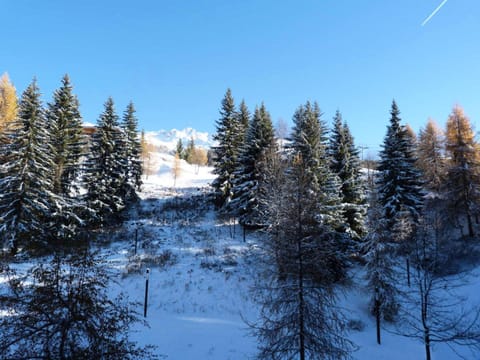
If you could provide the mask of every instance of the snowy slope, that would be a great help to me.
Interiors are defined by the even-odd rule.
[[[213,178],[206,167],[197,174],[190,165],[183,163],[183,176],[177,182],[177,189],[172,189],[173,181],[169,167],[173,159],[160,154],[158,173],[146,180],[143,194],[142,214],[148,214],[142,220],[144,231],[148,232],[150,237],[158,241],[157,247],[151,247],[144,252],[160,253],[169,249],[176,257],[175,264],[159,268],[152,267],[148,318],[150,329],[141,328],[134,336],[139,342],[159,345],[158,352],[169,359],[246,359],[255,357],[256,339],[252,337],[243,319],[255,320],[257,307],[250,299],[249,290],[253,285],[251,273],[255,271],[255,264],[251,262],[251,255],[259,238],[250,234],[244,244],[239,226],[233,231],[227,222],[218,219],[212,208],[203,208],[199,205],[182,216],[182,211],[160,209],[177,197],[181,203],[192,196],[196,198],[203,196],[202,186],[206,186]],[[364,270],[356,267],[352,272],[354,287],[346,290],[341,300],[348,318],[365,324],[362,331],[350,331],[349,336],[359,348],[352,356],[359,360],[382,359],[389,360],[424,359],[424,349],[421,342],[394,334],[391,326],[382,331],[382,346],[376,344],[374,319],[368,313],[368,295],[364,289]],[[142,267],[142,274],[125,276],[121,285],[137,300],[143,303],[144,277]],[[437,345],[433,350],[433,359],[446,360],[458,358],[447,345]],[[463,286],[462,291],[480,303],[478,277],[474,277],[470,284]],[[461,350],[466,359],[479,359],[480,355]],[[125,253],[129,246],[118,243],[119,249]]]
[[[164,148],[170,150],[175,150],[178,140],[181,140],[185,148],[192,137],[196,146],[201,148],[208,149],[214,145],[214,142],[211,136],[206,132],[200,132],[194,129],[190,128],[186,128],[182,130],[173,129],[171,130],[164,130],[145,132],[145,137],[147,142],[159,148]]]

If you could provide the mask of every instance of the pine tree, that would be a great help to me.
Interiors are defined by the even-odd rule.
[[[372,193],[371,198],[371,204],[369,208],[368,228],[369,230],[362,248],[366,262],[366,275],[368,282],[368,288],[372,294],[370,305],[371,314],[376,317],[376,335],[377,343],[381,345],[381,327],[382,319],[389,321],[394,321],[398,313],[399,309],[398,291],[395,285],[397,280],[398,276],[395,272],[394,247],[389,239],[389,235],[386,229],[386,221],[383,217],[383,211],[380,206],[376,197],[376,193]]]
[[[417,222],[420,216],[423,203],[423,193],[420,173],[416,166],[416,159],[414,153],[414,148],[410,137],[407,133],[405,129],[400,123],[400,112],[394,100],[392,103],[390,124],[387,128],[387,133],[384,141],[383,148],[380,154],[380,161],[378,169],[380,174],[378,182],[379,188],[379,202],[384,208],[384,216],[387,222],[387,229],[392,231],[398,218],[404,216],[409,216],[413,223]]]
[[[449,215],[459,221],[459,216],[464,216],[467,222],[468,235],[472,238],[475,234],[473,223],[474,218],[478,212],[480,201],[480,168],[479,145],[475,139],[475,136],[468,118],[459,106],[455,106],[450,115],[447,122],[446,139],[446,148],[448,160],[447,169],[444,191],[446,204]]]
[[[334,120],[334,125],[330,141],[331,170],[340,178],[343,215],[346,220],[346,232],[355,239],[361,239],[365,234],[366,230],[365,226],[366,208],[365,186],[361,177],[359,153],[354,144],[354,141],[347,124],[343,122],[340,112],[337,110]]]
[[[106,221],[108,216],[116,213],[123,209],[125,205],[121,192],[125,177],[125,158],[122,150],[125,145],[122,133],[119,127],[118,120],[118,116],[115,111],[113,99],[109,98],[105,103],[103,112],[98,119],[96,131],[93,136],[91,147],[86,163],[86,169],[84,178],[84,182],[87,189],[86,200],[89,207],[93,212],[93,218],[89,220],[93,223],[102,223]]]
[[[241,224],[246,225],[260,225],[260,212],[258,198],[261,191],[260,179],[264,170],[261,168],[262,162],[260,161],[266,152],[275,148],[275,143],[273,127],[270,116],[263,103],[260,108],[256,107],[254,115],[246,135],[245,141],[240,151],[237,168],[234,174],[235,178],[233,189],[233,196],[232,200],[229,204],[229,209],[238,216]]]
[[[8,139],[7,143],[2,145],[1,153],[5,155],[5,162],[1,168],[0,181],[0,216],[2,220],[0,226],[0,237],[4,245],[16,252],[19,247],[34,249],[44,248],[48,242],[49,234],[48,228],[54,196],[50,169],[54,166],[48,137],[44,111],[40,98],[40,94],[35,79],[23,93],[19,105],[19,111],[17,120],[12,128],[7,133]]]
[[[196,148],[195,147],[195,142],[193,137],[192,136],[187,145],[187,147],[185,150],[185,160],[190,164],[192,164],[192,157],[194,154]]]
[[[321,118],[321,113],[317,102],[313,106],[308,102],[303,106],[299,107],[295,113],[293,118],[294,126],[292,130],[290,147],[295,154],[300,154],[308,175],[311,177],[310,185],[313,193],[317,196],[317,200],[321,206],[319,215],[324,223],[335,229],[340,230],[345,222],[342,215],[339,178],[331,171],[328,150],[327,126]]]
[[[79,103],[77,98],[72,92],[73,88],[67,74],[62,78],[62,86],[53,93],[53,102],[48,104],[47,119],[48,128],[50,135],[50,142],[52,147],[54,164],[53,172],[54,192],[59,195],[65,196],[69,196],[73,190],[78,190],[77,181],[80,174],[80,159],[83,154],[83,150],[85,143],[83,136],[82,119],[79,110]]]
[[[420,130],[419,135],[417,152],[418,154],[418,159],[417,164],[422,173],[425,185],[429,190],[433,192],[438,196],[445,177],[445,148],[443,132],[433,120],[429,118],[429,120],[424,128]]]
[[[126,141],[125,156],[127,164],[127,168],[125,182],[126,190],[125,188],[126,200],[129,201],[137,198],[135,190],[140,191],[142,183],[141,176],[142,176],[141,145],[138,135],[138,121],[135,115],[136,110],[135,110],[133,102],[130,102],[127,107],[123,115],[122,126]]]
[[[181,139],[178,139],[176,146],[175,154],[179,156],[180,159],[184,159],[184,150],[183,143]]]
[[[239,106],[239,110],[237,114],[238,118],[239,126],[239,136],[241,140],[242,145],[245,141],[250,124],[250,121],[251,115],[246,104],[244,100],[243,99]]]
[[[217,130],[214,139],[219,144],[213,148],[214,152],[214,172],[217,176],[212,185],[215,191],[217,199],[217,205],[221,207],[230,200],[232,195],[233,179],[233,174],[236,168],[239,149],[243,139],[241,131],[239,131],[240,127],[239,121],[234,102],[230,89],[228,89],[222,101],[222,106],[220,112],[220,118],[217,122]]]

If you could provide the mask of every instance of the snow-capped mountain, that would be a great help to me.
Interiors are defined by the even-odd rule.
[[[185,148],[187,146],[189,141],[193,138],[196,147],[207,149],[211,148],[215,143],[210,134],[206,132],[201,132],[191,128],[186,128],[182,130],[175,129],[154,131],[145,132],[145,137],[147,142],[159,148],[164,148],[170,151],[175,150],[178,140],[181,139]]]

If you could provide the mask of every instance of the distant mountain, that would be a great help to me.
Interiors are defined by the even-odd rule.
[[[185,148],[192,137],[194,140],[195,146],[207,149],[211,148],[215,143],[210,134],[206,132],[200,132],[192,128],[186,128],[182,130],[173,129],[169,130],[149,131],[144,133],[147,142],[161,149],[167,149],[170,151],[175,150],[178,140],[181,139]]]

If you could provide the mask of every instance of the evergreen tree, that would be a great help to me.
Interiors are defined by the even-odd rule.
[[[187,145],[187,147],[185,150],[185,160],[190,164],[192,164],[192,156],[194,155],[195,151],[195,144],[194,139],[192,136]]]
[[[52,152],[49,143],[44,112],[40,98],[40,94],[35,79],[23,93],[20,101],[18,117],[13,127],[7,132],[8,142],[2,145],[1,153],[5,156],[0,176],[0,216],[2,220],[0,226],[0,234],[3,244],[15,252],[20,247],[35,248],[44,247],[48,240],[48,228],[54,196],[52,191],[53,187],[50,170],[53,166]]]
[[[176,146],[175,154],[181,159],[184,159],[184,150],[183,143],[181,139],[178,139]]]
[[[480,202],[480,168],[479,145],[475,139],[475,135],[468,118],[460,107],[455,106],[447,121],[446,142],[446,148],[448,160],[444,192],[446,207],[450,216],[458,221],[461,215],[467,220],[468,235],[472,238],[475,234],[473,223],[474,216],[477,216]],[[463,227],[461,223],[459,227]]]
[[[127,107],[123,115],[122,126],[126,143],[125,154],[127,166],[126,172],[125,185],[126,201],[137,198],[135,190],[140,191],[142,183],[141,176],[142,176],[141,145],[138,133],[138,121],[135,115],[136,110],[135,110],[133,102],[130,102]]]
[[[260,179],[264,170],[261,168],[262,162],[260,161],[266,152],[271,148],[275,148],[274,131],[270,116],[263,103],[260,108],[256,108],[253,118],[247,132],[245,141],[240,151],[237,168],[234,174],[235,180],[233,190],[233,198],[229,205],[230,210],[240,217],[240,223],[246,225],[256,225],[260,224],[260,217],[258,197],[262,190],[260,186]]]
[[[327,126],[321,118],[321,113],[317,103],[312,106],[308,101],[304,106],[299,107],[295,113],[293,118],[294,126],[292,130],[290,149],[291,148],[294,154],[300,154],[308,175],[311,179],[310,186],[317,199],[318,203],[322,205],[319,214],[324,224],[327,224],[334,229],[340,230],[345,222],[342,215],[339,178],[331,171],[328,150]]]
[[[242,132],[239,131],[240,127],[238,116],[235,110],[234,100],[230,89],[228,89],[222,101],[222,106],[220,112],[221,117],[217,122],[217,131],[213,138],[219,144],[213,148],[214,154],[214,168],[213,172],[218,176],[212,183],[217,199],[217,205],[222,206],[231,199],[234,176],[233,175],[237,165],[237,159],[242,140]]]
[[[346,232],[355,239],[359,239],[364,236],[366,231],[365,226],[366,206],[365,186],[361,177],[359,153],[354,144],[354,141],[347,124],[342,122],[342,117],[338,109],[334,118],[334,125],[330,141],[331,170],[336,174],[340,180],[341,186],[341,193],[343,209],[343,215],[346,220]]]
[[[115,111],[113,99],[109,98],[105,103],[103,112],[98,119],[96,131],[93,136],[91,147],[86,163],[86,167],[84,179],[85,185],[87,189],[86,200],[89,207],[93,212],[93,217],[90,222],[104,223],[108,215],[116,213],[123,209],[125,205],[123,197],[121,193],[125,178],[125,158],[122,150],[125,146],[123,136],[118,123],[118,116]]]
[[[387,222],[387,229],[392,230],[395,226],[396,221],[403,216],[408,216],[412,223],[416,223],[419,218],[423,203],[423,196],[420,171],[416,168],[416,159],[414,153],[414,148],[411,139],[404,127],[400,123],[400,112],[394,100],[392,103],[390,124],[387,128],[387,133],[384,141],[383,148],[380,154],[379,173],[379,201],[384,209],[384,216]]]
[[[376,317],[376,333],[377,343],[381,345],[381,327],[382,319],[389,321],[394,321],[399,311],[398,291],[395,285],[398,277],[394,270],[395,266],[394,257],[394,248],[389,238],[389,234],[386,230],[386,221],[383,217],[383,212],[376,197],[376,193],[372,193],[371,204],[369,210],[368,228],[369,230],[363,246],[364,257],[366,261],[366,275],[368,282],[368,287],[372,294],[370,305],[371,314]]]
[[[50,135],[50,143],[52,148],[54,161],[53,176],[54,192],[59,195],[66,196],[71,195],[72,190],[78,190],[76,183],[80,174],[80,161],[85,143],[83,136],[82,119],[79,110],[79,103],[77,98],[72,92],[73,89],[67,74],[62,78],[62,86],[53,93],[53,102],[48,104],[47,118],[48,128]]]
[[[239,136],[241,140],[242,145],[245,141],[250,124],[250,121],[251,115],[246,104],[244,100],[243,99],[239,106],[238,116],[239,128]]]

